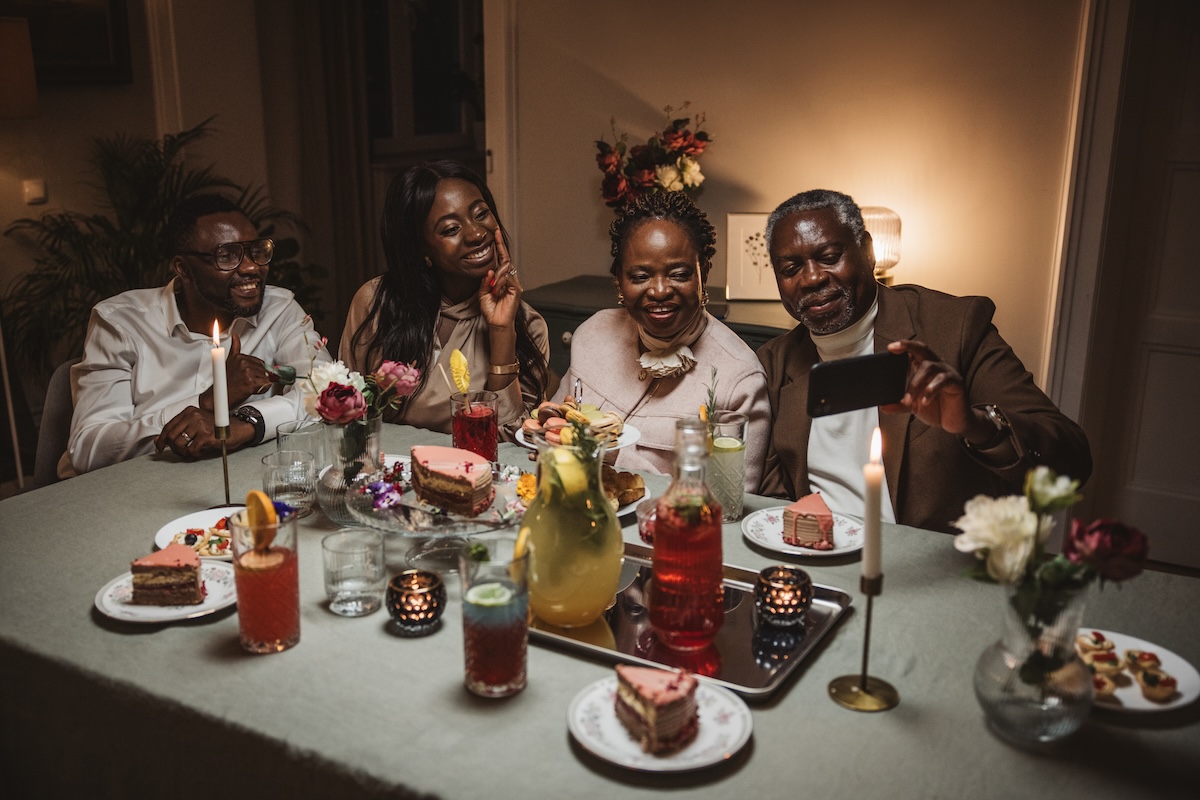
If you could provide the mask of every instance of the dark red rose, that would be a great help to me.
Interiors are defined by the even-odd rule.
[[[362,418],[366,415],[367,407],[365,400],[362,394],[356,387],[332,383],[318,397],[317,410],[322,419],[328,422],[342,424],[352,422]]]
[[[655,154],[654,149],[645,144],[639,144],[630,148],[629,152],[630,162],[635,170],[643,170],[648,169],[653,170],[656,165]]]
[[[607,205],[615,207],[624,202],[630,193],[629,183],[624,175],[618,172],[606,173],[602,183],[602,198]]]
[[[669,150],[676,151],[688,152],[688,148],[694,146],[695,138],[690,130],[669,128],[663,132],[662,141],[664,147]]]
[[[697,156],[703,153],[710,141],[707,133],[703,131],[698,131],[694,136],[690,144],[681,149],[685,154]]]
[[[637,187],[648,188],[654,186],[656,177],[655,169],[649,168],[644,169],[637,169],[631,172],[629,179],[630,183]]]
[[[1086,564],[1096,570],[1102,580],[1122,581],[1135,576],[1141,572],[1149,550],[1148,541],[1140,530],[1114,520],[1100,519],[1086,526],[1078,520],[1073,520],[1071,530],[1064,542],[1063,553],[1071,562]]]
[[[619,169],[621,161],[621,157],[618,151],[607,143],[601,140],[596,142],[598,150],[596,160],[599,168],[606,173],[613,173]]]

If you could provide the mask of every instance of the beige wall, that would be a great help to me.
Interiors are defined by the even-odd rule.
[[[1068,144],[1075,60],[1084,0],[863,0],[847,3],[766,0],[665,2],[614,0],[587,11],[557,0],[514,0],[516,32],[516,237],[522,273],[531,287],[579,274],[607,272],[609,211],[600,200],[593,140],[610,136],[609,118],[640,141],[663,124],[662,106],[689,100],[708,115],[707,128],[716,141],[700,160],[707,180],[697,201],[710,215],[721,239],[712,281],[724,282],[725,213],[767,211],[797,191],[815,187],[845,190],[863,204],[897,209],[903,220],[902,260],[894,272],[897,281],[918,283],[952,293],[989,295],[998,305],[997,325],[1027,365],[1037,374],[1045,346]]]

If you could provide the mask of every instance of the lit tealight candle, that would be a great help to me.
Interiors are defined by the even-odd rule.
[[[212,358],[214,419],[216,427],[228,427],[230,423],[225,362],[225,348],[220,345],[220,333],[218,323],[214,320]]]
[[[872,437],[870,449],[870,462],[864,465],[863,471],[865,483],[865,508],[864,512],[865,534],[862,574],[864,578],[873,579],[881,576],[881,495],[883,476],[883,466],[881,462],[881,453],[882,447],[880,429],[876,427]]]

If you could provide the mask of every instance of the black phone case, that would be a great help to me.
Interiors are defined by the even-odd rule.
[[[810,369],[807,411],[811,418],[898,402],[904,395],[909,360],[906,354],[881,353],[818,363]]]

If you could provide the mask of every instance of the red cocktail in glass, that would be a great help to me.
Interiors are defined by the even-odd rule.
[[[271,653],[283,651],[298,643],[300,636],[299,576],[294,516],[277,523],[275,537],[268,546],[255,550],[253,528],[240,522],[236,516],[230,525],[234,554],[234,570],[238,599],[239,639],[244,649],[256,653]]]
[[[477,392],[459,393],[452,395],[452,441],[453,447],[470,451],[490,461],[497,461],[498,432],[496,408],[497,396],[495,392]]]

